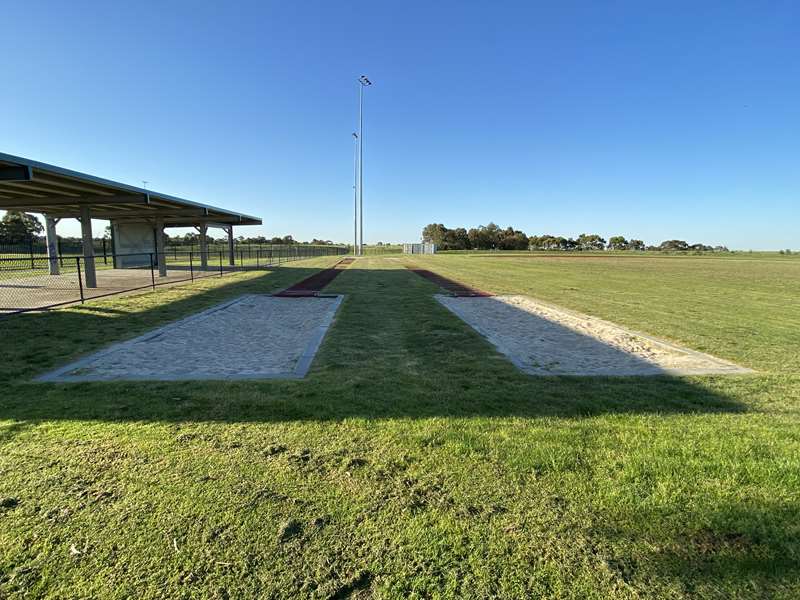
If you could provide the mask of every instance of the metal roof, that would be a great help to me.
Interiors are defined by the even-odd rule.
[[[42,213],[58,218],[79,217],[81,206],[89,205],[92,218],[131,222],[160,218],[169,226],[193,226],[201,223],[216,224],[260,225],[263,221],[259,218],[140,188],[16,156],[0,153],[0,209]]]

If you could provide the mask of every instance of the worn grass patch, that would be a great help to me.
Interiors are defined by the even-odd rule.
[[[297,262],[268,274],[249,273],[135,297],[125,297],[43,315],[23,315],[2,323],[5,340],[0,376],[0,597],[476,597],[797,597],[799,582],[800,466],[799,389],[791,332],[797,318],[790,273],[721,267],[720,282],[685,258],[667,275],[643,260],[637,292],[635,272],[592,272],[577,263],[530,272],[528,265],[473,267],[469,257],[431,257],[424,267],[491,291],[531,294],[757,368],[757,376],[673,378],[534,378],[521,374],[486,342],[434,300],[435,287],[388,259],[360,259],[327,289],[347,296],[306,381],[48,384],[22,382],[67,360],[238,295],[279,290],[333,261]],[[768,340],[767,347],[741,333],[741,326]],[[213,352],[220,340],[198,340]],[[685,327],[687,313],[699,315],[692,327]],[[737,288],[736,302],[719,302]]]

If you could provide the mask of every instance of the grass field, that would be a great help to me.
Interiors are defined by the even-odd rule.
[[[327,289],[348,295],[306,381],[254,382],[31,384],[29,378],[81,355],[243,293],[277,291],[337,259],[297,261],[267,273],[249,272],[43,314],[26,314],[0,321],[3,340],[0,382],[0,597],[237,598],[262,597],[517,598],[797,598],[800,594],[800,261],[774,259],[650,258],[450,255],[414,258],[414,263],[489,291],[528,294],[706,351],[760,371],[754,376],[678,378],[536,378],[523,375],[432,297],[436,287],[405,269],[406,257],[360,259]],[[219,340],[205,339],[212,355]]]

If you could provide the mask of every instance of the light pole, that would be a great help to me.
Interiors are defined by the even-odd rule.
[[[372,85],[371,81],[364,75],[361,75],[358,80],[359,84],[359,129],[358,133],[359,155],[358,165],[359,179],[359,244],[358,255],[363,255],[363,92],[365,87]]]
[[[352,135],[354,139],[354,181],[353,185],[354,195],[354,238],[353,251],[354,255],[358,254],[358,143],[359,137],[357,133],[353,132]]]

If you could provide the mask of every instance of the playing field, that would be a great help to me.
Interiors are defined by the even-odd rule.
[[[246,294],[276,292],[337,261],[336,257],[294,262],[270,272],[247,272],[41,314],[24,314],[1,320],[0,403],[0,598],[70,597],[315,598],[528,598],[797,598],[800,586],[800,260],[776,259],[442,255],[357,259],[325,291],[346,296],[305,380],[154,382],[28,383],[36,376],[107,346]],[[487,341],[435,299],[437,286],[404,268],[411,264],[492,293],[534,297],[754,369],[757,373],[713,376],[587,377],[534,376],[521,372]],[[213,353],[223,351],[221,338],[196,339]]]

